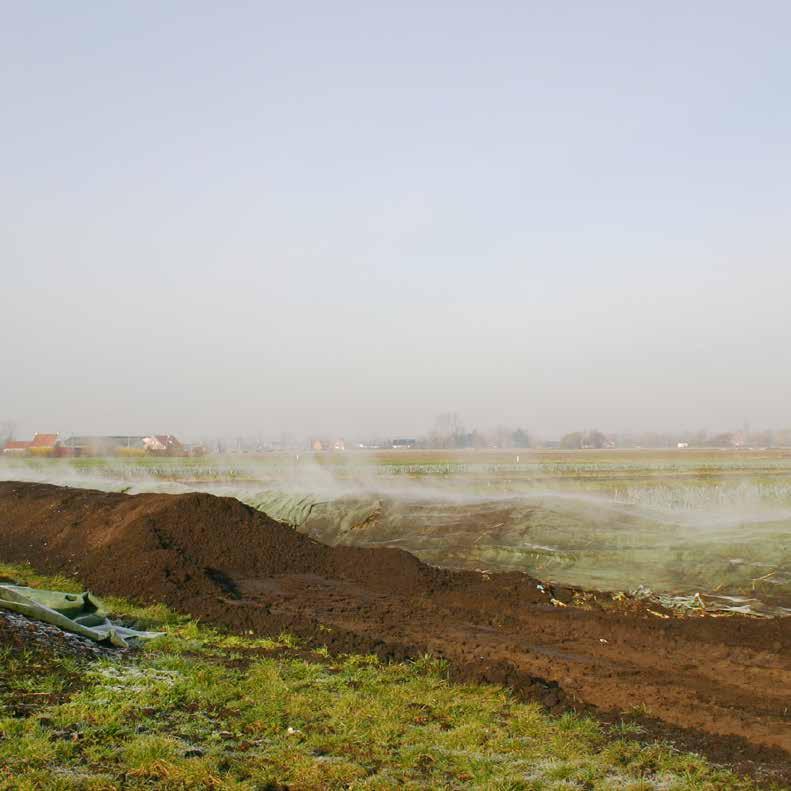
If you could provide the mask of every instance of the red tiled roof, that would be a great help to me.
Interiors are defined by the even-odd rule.
[[[15,450],[21,450],[26,449],[32,446],[32,441],[22,441],[10,440],[5,443],[4,449]]]
[[[32,447],[52,447],[56,444],[58,437],[58,433],[49,434],[36,433],[30,445]]]

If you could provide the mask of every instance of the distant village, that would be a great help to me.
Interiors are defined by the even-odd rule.
[[[207,450],[199,446],[183,445],[174,435],[126,436],[70,436],[62,441],[57,433],[36,433],[31,440],[8,439],[2,449],[3,455],[19,455],[62,458],[67,457],[113,456],[178,456],[203,455]]]
[[[209,453],[227,455],[271,452],[281,450],[291,451],[308,450],[316,452],[329,451],[345,451],[348,445],[343,439],[311,438],[306,441],[297,441],[289,437],[274,441],[266,441],[256,438],[219,439],[200,443],[183,443],[173,435],[76,435],[61,439],[59,433],[35,433],[31,439],[19,440],[11,437],[0,440],[0,449],[5,456],[22,456],[48,458],[102,457],[133,457],[154,456],[175,457],[204,456]],[[354,443],[348,447],[364,449],[388,448],[393,449],[418,447],[418,439],[398,438],[390,440],[373,440],[366,443]]]
[[[265,440],[261,436],[212,439],[186,443],[171,434],[131,435],[70,435],[62,439],[58,433],[35,433],[31,439],[16,439],[12,432],[0,433],[0,450],[5,457],[21,456],[45,458],[116,457],[200,457],[208,454],[227,455],[252,454],[282,451],[299,452],[343,452],[357,450],[403,450],[416,449],[439,450],[496,449],[599,450],[633,448],[674,448],[682,450],[698,448],[753,449],[791,447],[791,429],[750,431],[748,427],[732,432],[711,433],[704,431],[677,433],[606,434],[596,430],[571,432],[558,439],[542,439],[521,428],[513,429],[502,427],[485,432],[465,430],[458,419],[449,420],[441,419],[434,430],[421,437],[374,438],[347,442],[342,438],[312,437],[303,441],[285,433],[279,440]]]

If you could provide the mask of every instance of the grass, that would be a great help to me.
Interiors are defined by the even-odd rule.
[[[569,714],[552,718],[535,705],[518,703],[503,687],[450,684],[444,664],[427,656],[412,662],[385,664],[370,656],[331,657],[326,650],[310,650],[288,635],[266,638],[223,634],[160,606],[142,607],[116,598],[108,603],[119,616],[167,633],[130,654],[88,662],[42,653],[14,654],[0,645],[0,789],[98,789],[133,788],[194,789],[391,789],[400,788],[573,789],[682,790],[750,789],[755,786],[695,755],[680,753],[667,744],[640,745],[639,729],[626,723],[608,730],[590,718]],[[0,566],[0,575],[12,576],[24,584],[77,590],[78,581],[44,577],[27,568]]]

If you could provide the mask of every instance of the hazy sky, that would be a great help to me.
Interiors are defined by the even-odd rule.
[[[0,419],[16,419],[19,432],[172,432],[186,437],[224,433],[416,434],[429,428],[438,412],[458,410],[468,427],[520,423],[548,437],[574,428],[627,429],[791,425],[791,47],[791,5],[785,2],[290,2],[188,2],[3,2],[0,30]]]

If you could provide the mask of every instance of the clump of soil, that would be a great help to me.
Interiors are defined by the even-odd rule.
[[[588,610],[573,606],[576,591],[545,586],[523,574],[485,574],[434,569],[401,550],[322,545],[234,499],[199,493],[126,495],[64,488],[44,484],[0,482],[0,561],[29,562],[40,571],[76,575],[96,593],[121,595],[145,602],[160,602],[231,630],[267,633],[288,630],[335,651],[372,652],[386,658],[409,658],[428,652],[449,660],[453,678],[506,683],[522,698],[536,699],[555,712],[570,706],[593,709],[611,717],[639,709],[649,729],[682,734],[684,746],[745,767],[790,765],[791,744],[791,619],[712,618],[691,620],[658,618],[637,601],[620,611],[598,607],[596,597],[586,597]]]

